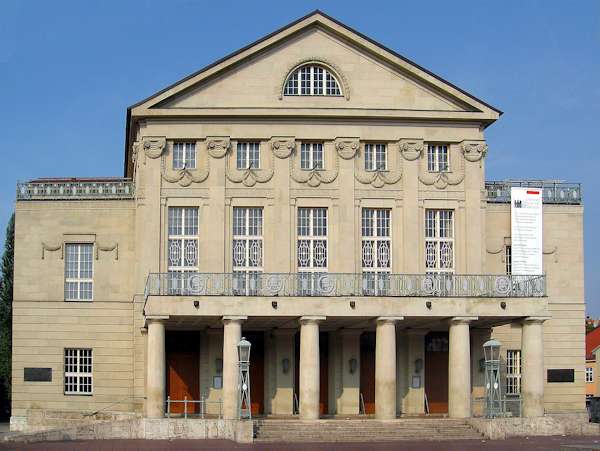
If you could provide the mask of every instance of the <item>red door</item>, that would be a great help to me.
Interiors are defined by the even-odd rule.
[[[425,337],[425,391],[429,408],[429,413],[448,413],[448,333],[445,332],[437,333],[432,332]]]
[[[375,332],[364,332],[360,338],[360,392],[363,396],[365,412],[367,414],[375,414]]]
[[[171,400],[176,401],[191,400],[199,400],[199,334],[195,332],[183,332],[167,331],[166,344],[167,385],[167,393]],[[170,413],[183,414],[185,409],[183,402],[173,402],[170,406]],[[191,403],[186,406],[188,414],[199,413],[199,405],[196,403]]]
[[[244,335],[251,344],[250,364],[251,410],[252,416],[264,413],[264,332],[247,332]]]
[[[319,362],[320,370],[320,388],[319,411],[320,415],[324,415],[328,413],[328,332],[323,332],[319,334],[320,364]]]

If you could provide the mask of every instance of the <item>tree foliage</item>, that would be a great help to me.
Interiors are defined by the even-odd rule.
[[[0,283],[0,417],[10,416],[11,374],[12,329],[13,276],[14,274],[14,234],[15,218],[13,213],[10,219],[6,231],[5,247],[0,267],[0,272],[1,276]]]

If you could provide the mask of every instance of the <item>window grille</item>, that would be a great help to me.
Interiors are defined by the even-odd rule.
[[[391,212],[389,209],[376,209],[364,208],[362,212],[361,228],[362,240],[361,246],[362,254],[363,290],[366,295],[386,295],[389,291],[391,267],[391,236],[390,232],[391,228],[390,224]]]
[[[449,160],[448,145],[428,145],[428,171],[433,172],[445,172],[449,171]]]
[[[173,169],[196,169],[196,152],[195,143],[187,142],[175,142],[173,145]]]
[[[323,143],[301,143],[301,169],[305,170],[322,169],[324,168],[323,149]]]
[[[290,74],[285,84],[284,95],[289,96],[297,95],[308,96],[341,96],[341,91],[339,83],[334,75],[329,71],[321,66],[315,65],[304,65]]]
[[[69,301],[88,300],[92,300],[93,292],[93,243],[67,243],[65,246],[65,300]]]
[[[511,245],[506,245],[505,248],[505,268],[507,276],[512,274],[512,249]]]
[[[260,289],[260,274],[263,270],[263,208],[258,208],[233,207],[233,241],[232,246],[234,289],[235,295],[257,295]]]
[[[198,271],[198,207],[169,207],[168,212],[168,271],[170,275],[169,288],[175,292],[184,289],[186,279],[182,273]]]
[[[64,348],[64,394],[82,394],[91,395],[93,390],[93,372],[92,349]]]
[[[439,210],[427,209],[425,220],[425,265],[427,273],[439,273],[443,272],[450,273],[454,272],[454,235],[453,210]]]
[[[593,373],[593,367],[586,367],[585,375],[586,383],[590,383],[594,381]]]
[[[236,165],[237,169],[260,169],[260,146],[258,142],[242,142],[237,144],[237,152]]]
[[[327,208],[299,208],[297,230],[298,234],[297,251],[297,260],[300,296],[309,294],[318,287],[319,275],[321,273],[327,272],[328,259],[327,242]]]
[[[365,144],[365,171],[382,171],[387,170],[387,149],[385,144]]]
[[[521,350],[507,350],[506,361],[506,395],[519,395],[521,390]]]

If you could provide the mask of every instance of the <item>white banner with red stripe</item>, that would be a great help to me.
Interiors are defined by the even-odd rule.
[[[511,267],[513,275],[543,275],[543,240],[542,229],[543,225],[542,214],[542,190],[535,188],[511,187],[511,251],[512,263]]]

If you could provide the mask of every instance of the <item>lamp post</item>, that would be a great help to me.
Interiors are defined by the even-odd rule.
[[[501,343],[495,339],[491,339],[484,343],[483,347],[484,351],[485,365],[486,400],[486,417],[493,418],[500,416],[504,416],[505,411],[502,399],[502,393],[500,381],[500,353]]]
[[[251,343],[242,337],[237,346],[238,350],[239,380],[240,385],[239,400],[238,406],[239,410],[239,419],[251,419],[250,381],[249,366]]]

